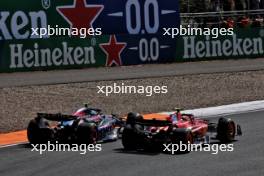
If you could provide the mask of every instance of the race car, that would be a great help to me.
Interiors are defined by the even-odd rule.
[[[197,144],[208,143],[208,141],[212,136],[221,143],[229,143],[234,140],[236,135],[242,135],[242,133],[240,125],[236,125],[234,121],[230,119],[226,118],[220,118],[217,123],[211,123],[207,120],[196,117],[192,114],[182,114],[180,110],[178,110],[170,115],[162,114],[155,114],[141,115],[137,113],[129,113],[126,120],[126,125],[123,130],[122,135],[122,143],[125,150],[138,150],[142,149],[145,150],[158,151],[162,150],[163,146],[170,143],[173,144],[192,144],[196,143]],[[184,151],[178,151],[188,153],[187,149]]]
[[[68,143],[89,144],[93,144],[97,142],[106,141],[112,141],[118,139],[118,133],[120,128],[123,124],[123,121],[115,115],[104,115],[100,109],[93,108],[89,108],[86,104],[85,107],[79,109],[71,115],[56,114],[38,113],[36,118],[30,121],[27,130],[27,136],[30,143],[35,144],[47,143],[48,141],[53,142]],[[51,123],[47,122],[51,120]]]

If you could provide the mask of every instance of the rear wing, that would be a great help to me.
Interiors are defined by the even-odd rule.
[[[55,114],[47,113],[37,113],[37,118],[42,118],[52,121],[69,121],[74,120],[78,117],[77,116],[69,115],[67,115],[59,113]]]
[[[135,121],[135,123],[140,125],[147,126],[156,126],[160,127],[165,126],[172,126],[172,122],[167,120],[163,120],[149,119],[151,120],[143,119],[139,119]]]

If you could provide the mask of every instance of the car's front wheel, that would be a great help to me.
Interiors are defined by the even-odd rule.
[[[218,122],[217,131],[217,137],[220,141],[221,143],[225,143],[232,142],[234,140],[236,131],[236,127],[234,121],[230,119],[224,118],[220,118]]]
[[[122,135],[122,143],[125,150],[135,150],[137,145],[136,146],[137,142],[137,138],[136,138],[137,136],[132,128],[124,128]]]

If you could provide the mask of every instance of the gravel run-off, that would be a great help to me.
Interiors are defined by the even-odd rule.
[[[16,87],[0,88],[0,133],[18,130],[26,128],[29,120],[35,117],[37,112],[62,113],[71,113],[85,103],[89,103],[93,107],[101,108],[105,113],[109,114],[113,113],[124,117],[129,111],[144,113],[151,113],[165,111],[171,111],[176,107],[188,109],[212,106],[264,99],[264,71],[250,71],[246,72],[223,73],[211,74],[190,75],[169,77],[126,80],[91,82],[52,85],[36,86]],[[154,94],[149,97],[144,94],[111,94],[109,97],[104,94],[97,94],[98,90],[97,86],[112,85],[115,83],[121,86],[121,83],[131,86],[168,86],[168,93],[164,94]]]

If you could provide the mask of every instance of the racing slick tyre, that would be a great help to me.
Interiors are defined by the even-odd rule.
[[[97,140],[97,134],[96,125],[93,123],[88,123],[84,122],[80,124],[77,127],[76,135],[77,139],[77,142],[80,144],[95,144]]]
[[[138,147],[139,142],[143,135],[142,132],[138,131],[136,127],[137,126],[139,126],[136,123],[137,120],[143,119],[143,117],[137,113],[129,112],[131,113],[128,113],[126,122],[126,126],[123,131],[122,136],[122,143],[124,147],[125,150],[136,150]],[[138,133],[134,132],[137,131]],[[140,134],[142,135],[139,135]]]
[[[230,119],[224,118],[220,118],[218,122],[217,129],[217,137],[220,141],[222,143],[228,143],[233,141],[235,137],[236,129],[235,122]]]
[[[124,128],[122,136],[122,143],[125,150],[135,150],[137,147],[136,148],[137,144],[137,136],[133,130],[132,128]]]
[[[40,119],[34,119],[30,121],[28,126],[27,129],[27,137],[30,143],[33,144],[43,144],[49,142],[47,141],[52,141],[54,138],[55,133],[53,129],[50,128],[48,122],[43,120],[42,118]]]
[[[190,151],[188,146],[190,145],[188,144],[193,144],[194,140],[193,134],[192,134],[191,130],[187,129],[179,129],[181,128],[174,130],[173,133],[172,140],[171,140],[173,144],[178,144],[178,150],[175,152],[181,154],[185,153],[189,153]]]

